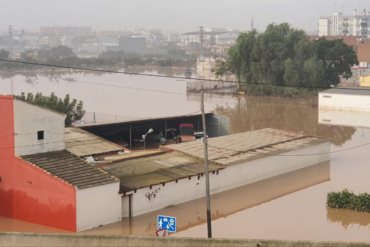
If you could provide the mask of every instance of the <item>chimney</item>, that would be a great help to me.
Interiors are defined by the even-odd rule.
[[[355,8],[354,13],[355,18],[357,15],[357,10]]]

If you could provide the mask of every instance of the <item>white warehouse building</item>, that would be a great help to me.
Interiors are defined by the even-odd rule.
[[[255,131],[213,138],[209,139],[210,178],[211,194],[215,194],[260,181],[328,161],[330,157],[330,141],[305,134],[272,129],[263,129]],[[120,192],[122,196],[122,217],[134,217],[172,206],[205,197],[205,170],[203,156],[203,143],[199,141],[177,144],[163,147],[164,153],[138,158],[113,162],[101,167],[105,171],[120,179]]]
[[[326,111],[342,111],[363,112],[370,112],[370,88],[358,87],[347,88],[345,87],[335,88],[329,89],[319,93],[319,109]]]

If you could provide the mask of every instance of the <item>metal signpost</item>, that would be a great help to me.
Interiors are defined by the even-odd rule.
[[[157,220],[157,229],[160,230],[164,230],[166,231],[166,235],[167,237],[169,232],[175,233],[177,229],[177,222],[175,217],[165,216],[158,215]]]

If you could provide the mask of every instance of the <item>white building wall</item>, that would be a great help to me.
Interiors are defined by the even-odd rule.
[[[319,20],[319,34],[320,38],[322,36],[329,36],[329,19],[327,18],[323,18]]]
[[[359,95],[333,94],[322,92],[320,93],[319,94],[319,108],[322,110],[331,110],[352,111],[359,111],[370,112],[370,95]]]
[[[119,182],[80,190],[78,189],[76,190],[77,226],[77,231],[82,231],[98,227],[104,225],[119,221],[121,220],[121,207],[122,199],[119,193]]]
[[[211,194],[218,193],[266,179],[326,161],[330,160],[330,154],[320,154],[322,155],[300,156],[272,156],[228,167],[224,170],[220,170],[218,175],[210,173],[210,178]],[[190,179],[187,178],[165,184],[165,186],[161,185],[152,186],[152,189],[148,188],[139,189],[133,194],[132,207],[132,216],[136,216],[203,197],[205,196],[205,176],[201,176],[199,179],[195,176]],[[330,152],[330,141],[322,144],[317,145],[285,153],[283,155],[293,155],[319,153],[325,153]],[[129,217],[129,204],[128,196],[124,196],[122,202],[122,217]]]
[[[14,100],[14,109],[15,153],[18,156],[62,150],[65,149],[65,116],[61,114],[30,104],[20,100]],[[38,140],[38,131],[44,131],[44,140]]]

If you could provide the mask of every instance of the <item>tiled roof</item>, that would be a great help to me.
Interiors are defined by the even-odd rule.
[[[150,186],[177,180],[183,178],[188,178],[189,176],[193,176],[205,173],[205,166],[203,161],[177,152],[173,152],[169,153],[163,154],[113,163],[112,163],[101,168],[109,173],[119,178],[121,182],[121,192],[125,192]],[[211,172],[223,169],[223,166],[212,163],[208,165]]]
[[[78,156],[82,157],[106,153],[118,151],[122,151],[124,148],[117,145],[97,136],[79,128],[75,128],[71,127],[65,129],[65,133],[66,149],[72,153]]]
[[[100,169],[96,168],[92,165],[88,163],[76,156],[66,150],[58,151],[36,154],[19,157],[29,163],[40,168],[41,169],[77,188],[82,189],[103,185],[111,183],[118,182],[119,180]]]
[[[265,157],[271,155],[275,155],[303,148],[326,142],[328,141],[319,138],[302,134],[272,129],[263,129],[260,130],[225,136],[209,139],[208,156],[210,160],[225,165],[233,165]],[[166,146],[165,148],[178,151],[195,157],[202,158],[204,154],[203,149],[203,143],[198,141]]]

